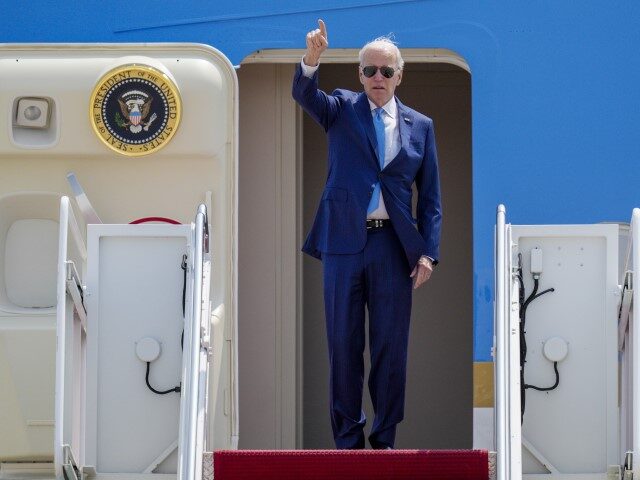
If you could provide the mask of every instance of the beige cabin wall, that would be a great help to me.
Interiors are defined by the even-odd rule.
[[[240,448],[265,449],[296,448],[299,444],[299,433],[296,429],[296,413],[299,381],[296,361],[299,333],[296,326],[297,310],[297,275],[300,258],[296,203],[297,174],[297,108],[290,94],[293,65],[243,65],[238,71],[240,90],[239,208],[238,302],[239,306],[239,356]]]

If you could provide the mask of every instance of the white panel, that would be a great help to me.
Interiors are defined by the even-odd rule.
[[[51,317],[37,317],[22,315],[9,318],[0,318],[0,460],[20,460],[24,461],[43,460],[51,460],[53,453],[54,390],[55,368],[55,320]]]
[[[473,449],[482,449],[491,451],[495,451],[494,424],[494,408],[479,408],[477,407],[473,409]]]
[[[54,224],[58,221],[60,195],[54,193],[22,191],[0,196],[0,314],[49,315],[54,314],[55,296],[55,278],[57,254],[57,229]],[[29,279],[37,274],[44,274],[43,278]],[[0,181],[4,178],[4,171]]]
[[[14,222],[9,229],[6,237],[5,254],[5,277],[6,293],[10,302],[21,307],[32,308],[50,308],[56,305],[56,283],[58,239],[58,223],[52,220],[38,219],[22,219]]]
[[[550,287],[556,290],[532,301],[526,311],[526,339],[528,348],[525,370],[525,383],[542,387],[552,386],[555,381],[553,364],[542,355],[543,343],[551,337],[560,337],[568,342],[569,352],[565,360],[558,363],[560,382],[556,390],[545,392],[526,389],[526,406],[522,435],[531,445],[526,455],[525,473],[544,472],[539,465],[548,463],[560,473],[605,473],[608,465],[619,462],[618,451],[617,400],[618,395],[617,336],[618,225],[595,225],[591,226],[569,226],[513,227],[514,239],[523,258],[523,276],[527,297],[533,289],[533,280],[530,270],[530,250],[537,247],[543,250],[543,266],[538,293]]]
[[[87,290],[87,306],[90,313],[88,335],[88,361],[87,372],[90,382],[87,393],[87,464],[95,465],[99,473],[141,473],[178,438],[179,394],[156,395],[145,384],[146,364],[137,358],[135,352],[136,341],[149,336],[161,342],[161,356],[150,365],[150,384],[158,390],[170,389],[180,383],[181,355],[183,272],[181,268],[182,255],[186,252],[190,226],[140,225],[90,225],[89,230],[89,256]],[[175,464],[161,466],[161,473],[175,473]]]
[[[55,305],[56,222],[58,215],[59,195],[42,192],[21,192],[0,197],[0,461],[51,461],[53,454],[55,356],[55,321],[52,308],[28,308]],[[53,238],[47,234],[52,244],[39,245],[43,231],[51,234],[53,229]],[[43,273],[45,278],[29,278],[36,273]],[[41,264],[47,265],[43,270],[39,270]],[[49,275],[53,269],[53,279]]]

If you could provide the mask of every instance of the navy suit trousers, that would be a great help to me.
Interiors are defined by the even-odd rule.
[[[396,426],[403,418],[408,340],[412,295],[412,281],[405,253],[392,226],[368,230],[365,248],[357,254],[322,254],[326,321],[330,364],[330,411],[335,442],[338,449],[364,448],[364,426],[366,421],[362,406],[364,370],[365,324],[365,306],[369,313],[369,346],[371,357],[371,368],[368,384],[375,415],[369,439],[373,448],[394,447]]]

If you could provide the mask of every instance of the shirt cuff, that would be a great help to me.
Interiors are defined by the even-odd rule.
[[[315,66],[309,66],[304,63],[304,60],[301,60],[302,75],[308,78],[312,78],[319,66],[319,64]]]

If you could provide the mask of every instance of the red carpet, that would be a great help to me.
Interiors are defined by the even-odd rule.
[[[237,451],[214,451],[214,480],[384,480],[488,480],[488,455],[487,451],[471,450],[307,450],[284,451],[237,450]]]

